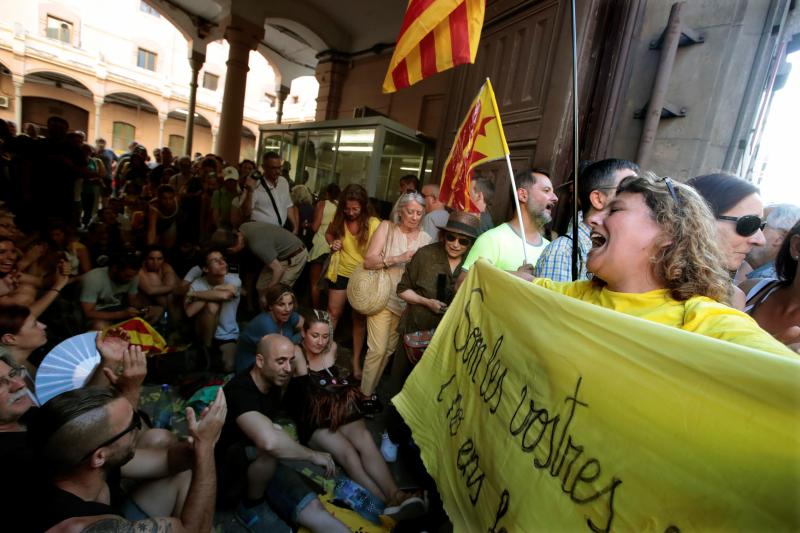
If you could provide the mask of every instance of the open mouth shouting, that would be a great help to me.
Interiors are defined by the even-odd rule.
[[[590,237],[592,244],[592,249],[594,250],[603,247],[607,241],[607,237],[595,231],[590,233]]]

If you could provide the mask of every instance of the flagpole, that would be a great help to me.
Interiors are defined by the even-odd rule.
[[[571,0],[572,65],[573,73],[573,85],[572,89],[573,95],[573,213],[572,222],[572,280],[577,281],[579,274],[579,245],[578,241],[579,235],[578,204],[579,152],[579,139],[578,90],[577,37],[576,13],[575,0]]]
[[[525,264],[529,264],[526,243],[526,239],[523,219],[520,208],[519,200],[517,194],[517,188],[513,170],[510,159],[510,153],[502,125],[501,116],[494,95],[490,79],[486,77],[486,84],[489,87],[493,109],[498,124],[498,128],[504,152],[512,188],[512,195],[514,202],[521,234],[524,262]]]
[[[521,212],[520,205],[517,193],[517,187],[510,159],[510,156],[507,152],[505,157],[509,174],[509,175],[512,186],[512,196],[514,200],[518,221],[520,228],[524,260],[524,264],[529,264],[526,243],[526,237],[523,220]]]

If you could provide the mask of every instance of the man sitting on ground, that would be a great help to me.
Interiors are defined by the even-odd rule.
[[[158,311],[144,308],[142,300],[138,296],[138,267],[136,258],[131,254],[118,254],[109,258],[108,266],[94,269],[88,272],[82,279],[82,285],[80,298],[81,306],[90,329],[101,330],[114,323],[120,322],[131,318],[141,316],[150,322],[154,322],[157,317],[154,313]]]
[[[126,497],[119,492],[119,476],[130,477],[130,471],[139,460],[136,443],[141,424],[139,413],[114,388],[88,387],[63,393],[47,402],[34,417],[30,436],[50,473],[48,486],[40,497],[48,504],[38,508],[34,517],[40,532],[57,525],[59,531],[83,531],[91,526],[98,531],[210,531],[213,523],[216,482],[214,447],[225,419],[226,405],[222,390],[199,422],[191,409],[187,409],[187,421],[192,442],[180,466],[192,468],[169,479],[158,479],[140,484]],[[160,478],[177,467],[162,454],[162,459],[137,472],[145,478]]]
[[[223,430],[217,452],[220,492],[223,504],[235,503],[236,498],[242,498],[235,517],[252,531],[264,531],[264,517],[267,510],[264,498],[286,522],[296,523],[315,532],[347,532],[347,527],[327,512],[299,473],[280,463],[281,460],[305,460],[325,468],[327,476],[332,476],[335,471],[335,464],[330,454],[309,449],[296,442],[279,426],[271,422],[279,410],[282,392],[281,388],[288,384],[293,374],[294,345],[289,339],[278,334],[270,334],[260,339],[256,351],[256,362],[250,369],[237,375],[224,388],[229,404],[230,413]]]
[[[202,266],[203,275],[192,282],[184,303],[184,307],[187,317],[194,320],[195,330],[204,348],[209,351],[213,348],[219,349],[225,371],[232,371],[239,333],[236,315],[240,299],[241,280],[237,274],[229,273],[227,261],[219,248],[210,248],[202,256]]]
[[[164,251],[159,245],[153,245],[146,248],[143,254],[143,263],[138,275],[139,290],[143,298],[147,299],[150,306],[160,317],[166,309],[174,318],[180,310],[180,306],[176,305],[175,290],[180,285],[180,281],[172,267],[165,260]]]
[[[606,159],[592,163],[579,174],[579,202],[581,209],[579,223],[579,280],[588,279],[586,264],[587,254],[591,248],[590,227],[584,221],[603,210],[615,197],[617,187],[624,178],[637,175],[639,168],[637,164],[630,161],[618,159]],[[534,276],[561,282],[572,281],[572,229],[571,226],[566,234],[553,240],[544,250],[536,263]]]

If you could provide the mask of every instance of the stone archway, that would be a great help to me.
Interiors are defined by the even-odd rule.
[[[42,132],[46,131],[47,119],[52,116],[59,116],[67,121],[71,130],[87,132],[89,127],[89,112],[91,108],[93,94],[87,86],[74,78],[61,73],[49,71],[39,71],[25,74],[25,83],[23,87],[21,124],[34,123]]]

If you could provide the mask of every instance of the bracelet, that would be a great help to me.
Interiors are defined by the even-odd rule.
[[[54,291],[58,293],[60,293],[60,289],[53,288],[49,288],[48,291]]]

